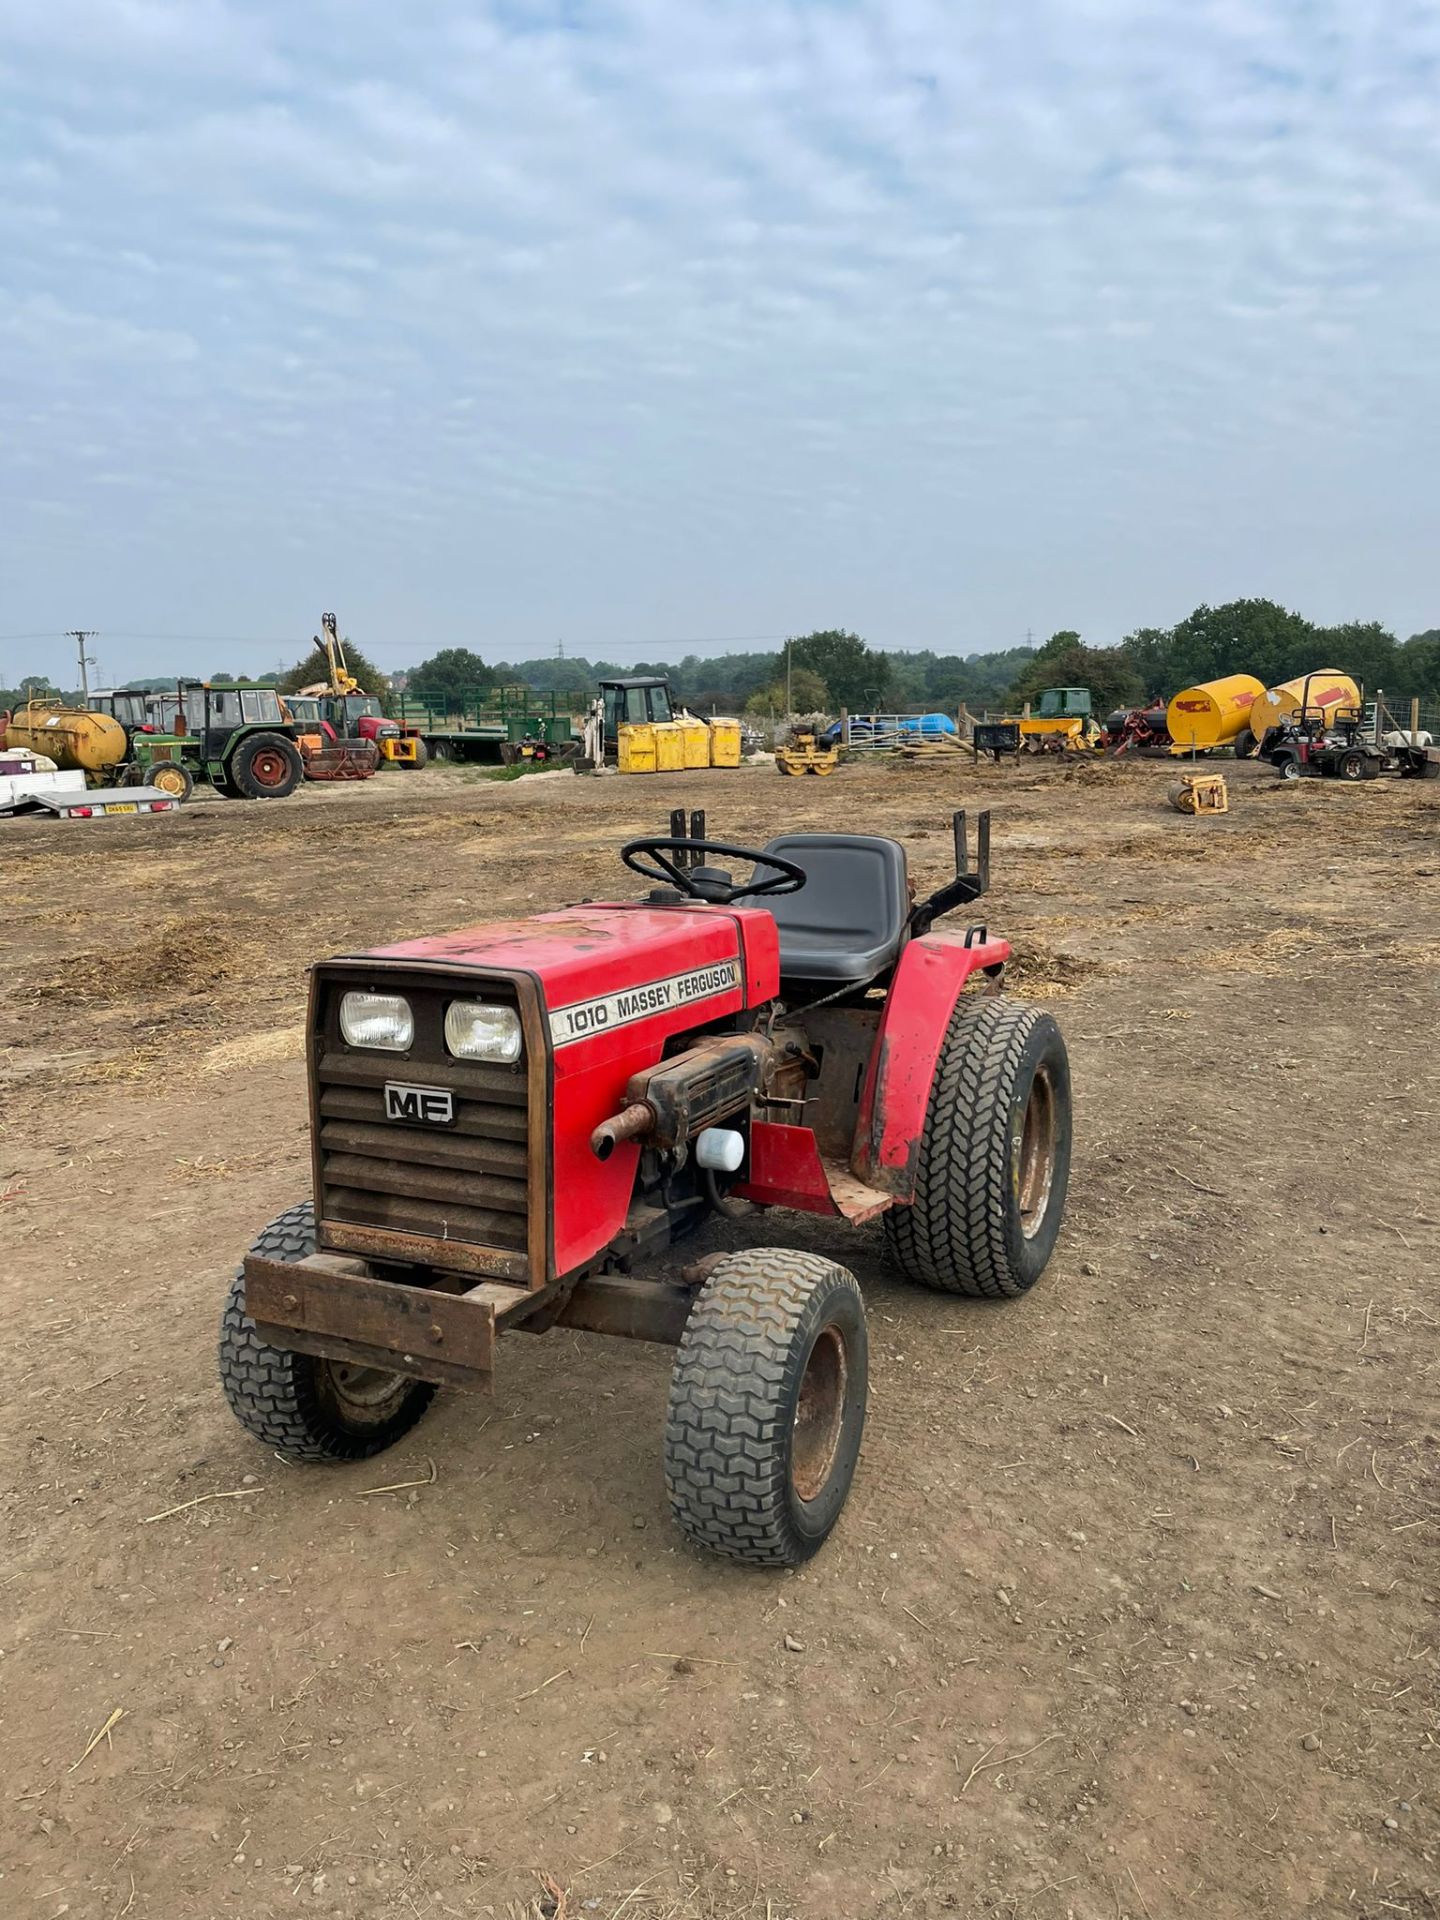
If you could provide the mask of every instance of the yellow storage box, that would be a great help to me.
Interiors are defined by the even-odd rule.
[[[732,768],[740,766],[741,760],[741,730],[738,719],[716,718],[709,722],[710,742],[710,762],[712,766]]]
[[[686,769],[704,769],[710,767],[710,730],[704,721],[690,714],[681,714],[674,723],[681,731],[683,742],[683,763]]]
[[[652,730],[655,738],[656,771],[679,771],[685,768],[685,744],[683,729],[674,722],[654,723]]]
[[[648,723],[627,723],[619,726],[617,731],[618,769],[621,773],[654,773],[657,769],[656,727]]]

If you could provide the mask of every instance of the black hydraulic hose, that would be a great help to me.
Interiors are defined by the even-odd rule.
[[[701,1169],[702,1183],[707,1199],[714,1210],[726,1218],[735,1219],[744,1217],[743,1206],[726,1200],[720,1193],[714,1169],[702,1165]]]

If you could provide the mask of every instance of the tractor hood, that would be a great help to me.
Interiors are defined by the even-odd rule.
[[[569,908],[521,920],[497,921],[377,949],[352,958],[405,966],[467,968],[530,976],[540,984],[556,1046],[634,1024],[638,1020],[694,1008],[700,1020],[738,1005],[753,1006],[773,996],[778,987],[778,941],[773,916],[761,910],[687,904],[662,908],[615,902]]]
[[[621,1109],[631,1076],[657,1066],[675,1040],[771,1000],[778,990],[778,937],[774,918],[765,910],[701,905],[657,906],[594,904],[417,939],[323,963],[312,975],[311,1057],[317,1115],[316,1186],[324,1247],[395,1258],[397,1249],[424,1243],[423,1258],[442,1266],[514,1279],[555,1277],[591,1259],[619,1233],[630,1205],[640,1147],[629,1141],[602,1163],[589,1146],[594,1129]],[[518,1007],[526,1034],[524,1059],[506,1066],[460,1063],[445,1050],[443,1008],[456,994]],[[402,993],[415,1006],[415,1043],[402,1056],[344,1046],[337,1023],[338,993],[347,987]],[[459,1102],[455,1132],[437,1127],[433,1165],[392,1170],[393,1141],[384,1137],[383,1165],[373,1165],[378,1130],[423,1125],[382,1109],[381,1101],[408,1091]],[[474,1154],[484,1157],[486,1179],[476,1186]]]

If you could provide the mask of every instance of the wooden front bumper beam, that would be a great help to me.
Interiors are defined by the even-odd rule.
[[[488,1281],[459,1294],[376,1279],[359,1259],[319,1252],[296,1262],[276,1262],[251,1254],[244,1261],[247,1311],[262,1339],[279,1348],[400,1373],[468,1391],[482,1391],[491,1385],[495,1340],[508,1327],[538,1332],[555,1325],[677,1345],[694,1296],[694,1288],[627,1276],[596,1276],[537,1292]]]

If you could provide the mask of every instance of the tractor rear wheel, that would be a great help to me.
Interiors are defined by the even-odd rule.
[[[300,784],[304,774],[303,757],[294,741],[282,735],[263,732],[244,737],[231,754],[226,769],[229,784],[244,798],[252,799],[288,797]]]
[[[853,1480],[864,1425],[868,1371],[867,1338],[861,1290],[850,1271],[820,1256],[779,1248],[755,1248],[730,1254],[716,1266],[690,1312],[674,1364],[664,1445],[666,1479],[674,1521],[693,1543],[734,1559],[769,1566],[797,1566],[815,1553],[835,1526]]]
[[[1072,1145],[1070,1073],[1064,1040],[1052,1016],[1005,998],[963,996],[955,1008],[939,1058],[919,1150],[914,1201],[883,1216],[889,1253],[909,1279],[939,1291],[985,1298],[1015,1298],[1033,1286],[1050,1258],[1063,1217]]]
[[[436,1388],[404,1375],[332,1361],[272,1346],[263,1340],[246,1310],[243,1268],[236,1271],[223,1312],[219,1344],[219,1372],[224,1393],[238,1420],[253,1436],[290,1459],[323,1462],[363,1460],[381,1452],[416,1424],[428,1407]],[[289,1209],[263,1230],[249,1251],[280,1262],[300,1260],[316,1250],[313,1206],[308,1202]]]

